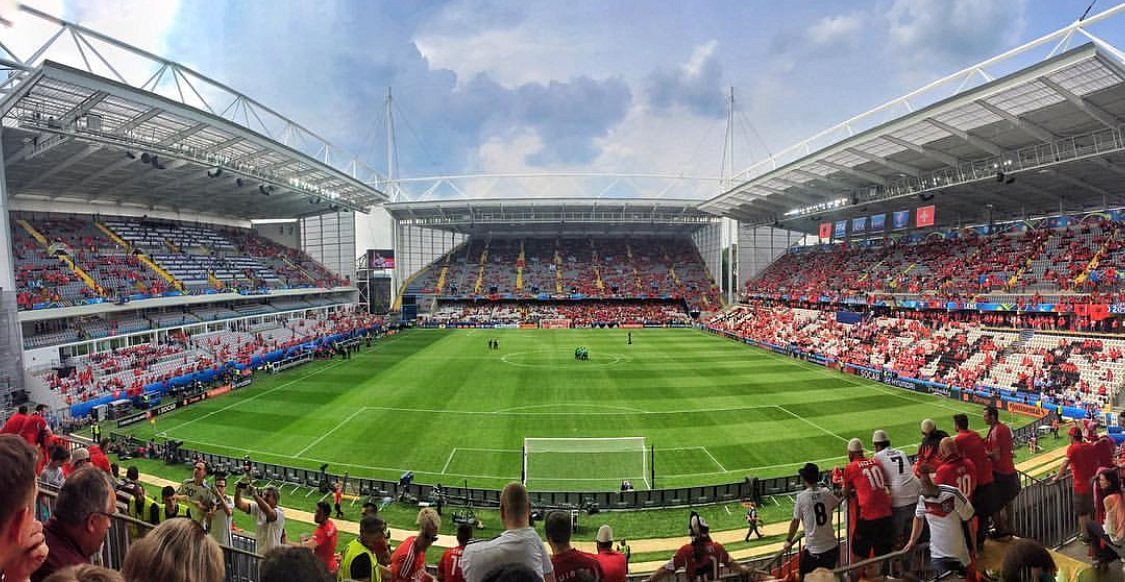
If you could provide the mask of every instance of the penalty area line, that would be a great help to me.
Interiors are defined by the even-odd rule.
[[[441,474],[445,474],[451,462],[458,450],[455,446],[451,451],[441,471]]]
[[[782,406],[779,405],[775,407],[815,428],[844,442],[848,442],[848,439],[817,424],[793,412]]]

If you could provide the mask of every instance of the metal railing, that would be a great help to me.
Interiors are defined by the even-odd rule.
[[[1040,479],[1021,473],[1021,492],[1013,501],[1009,509],[1009,517],[1013,530],[1021,537],[1035,539],[1050,548],[1059,548],[1078,535],[1078,521],[1073,509],[1074,493],[1070,476],[1057,483],[1052,483],[1050,479]]]

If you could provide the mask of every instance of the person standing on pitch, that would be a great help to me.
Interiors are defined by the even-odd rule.
[[[749,542],[751,535],[756,534],[759,540],[763,537],[758,528],[760,521],[756,504],[752,501],[749,501],[746,517],[747,527],[747,532],[744,539],[744,542]]]

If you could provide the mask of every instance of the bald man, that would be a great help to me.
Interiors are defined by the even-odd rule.
[[[947,485],[955,487],[967,498],[971,499],[976,488],[977,480],[977,471],[973,462],[961,454],[954,439],[950,437],[945,437],[940,441],[937,456],[940,461],[934,480],[936,485]]]
[[[500,567],[512,565],[527,566],[546,582],[555,582],[554,568],[542,541],[530,523],[531,505],[526,487],[520,482],[511,482],[502,489],[500,500],[500,514],[505,530],[496,538],[467,545],[462,555],[461,566],[466,582],[480,582]]]

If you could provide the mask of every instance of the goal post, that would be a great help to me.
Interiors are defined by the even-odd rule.
[[[613,490],[620,486],[622,481],[629,480],[635,488],[651,488],[649,481],[649,453],[646,443],[646,437],[538,438],[524,438],[522,475],[525,486],[553,489],[575,488]]]

